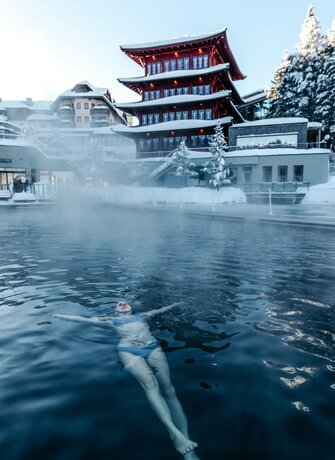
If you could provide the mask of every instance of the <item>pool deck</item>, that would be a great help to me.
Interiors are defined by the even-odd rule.
[[[202,205],[184,204],[182,205],[144,205],[128,206],[133,209],[144,209],[150,211],[166,213],[182,213],[186,215],[199,218],[204,217],[217,220],[227,220],[239,222],[245,222],[265,224],[290,225],[309,227],[327,228],[328,229],[335,230],[335,206],[292,205],[290,206],[272,206],[272,215],[268,206],[264,205],[239,204],[225,205]]]

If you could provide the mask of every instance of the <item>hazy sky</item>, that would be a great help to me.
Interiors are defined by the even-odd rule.
[[[205,1],[195,0],[124,0],[0,0],[0,98],[5,99],[54,99],[61,93],[81,80],[87,80],[96,86],[108,87],[113,97],[119,102],[138,100],[139,96],[119,83],[116,78],[143,75],[143,69],[122,53],[118,45],[152,42],[187,35],[200,35],[226,28],[230,45],[242,72],[248,76],[244,81],[235,84],[242,95],[269,84],[285,50],[294,51],[310,0],[209,0]],[[316,12],[324,33],[329,28],[335,16],[335,0],[313,0]]]

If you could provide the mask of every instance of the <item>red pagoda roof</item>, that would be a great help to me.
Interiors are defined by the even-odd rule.
[[[129,109],[127,110],[142,109],[146,109],[149,107],[161,106],[178,105],[189,104],[201,102],[213,101],[218,100],[229,97],[232,91],[228,90],[226,91],[218,92],[205,95],[178,95],[146,101],[142,101],[125,103],[116,104],[116,106],[122,110]]]
[[[120,45],[121,50],[142,67],[145,65],[145,57],[157,53],[163,53],[183,50],[191,46],[199,48],[212,45],[216,47],[224,62],[229,62],[230,66],[230,72],[233,80],[241,80],[245,78],[245,76],[239,68],[228,43],[225,27],[225,29],[205,35],[197,36],[185,36],[164,41],[160,41],[149,43],[134,45]]]
[[[131,134],[160,132],[175,131],[185,131],[198,129],[203,128],[210,128],[215,126],[219,123],[221,125],[232,124],[234,120],[232,116],[227,116],[219,119],[207,120],[193,119],[173,121],[163,122],[155,124],[148,125],[132,126],[116,125],[112,128],[115,132],[127,135]]]

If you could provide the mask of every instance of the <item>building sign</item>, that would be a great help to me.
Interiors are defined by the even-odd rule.
[[[12,163],[12,159],[10,158],[0,158],[0,163]]]

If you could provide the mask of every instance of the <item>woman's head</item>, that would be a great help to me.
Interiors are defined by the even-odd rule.
[[[118,302],[118,304],[116,306],[116,311],[119,313],[130,313],[132,309],[130,305],[126,302]]]

